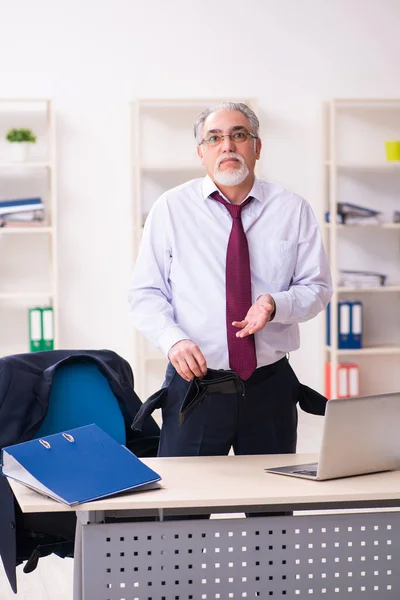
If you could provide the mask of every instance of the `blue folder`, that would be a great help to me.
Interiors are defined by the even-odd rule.
[[[345,349],[350,348],[351,328],[351,303],[346,301],[339,301],[338,304],[338,349]]]
[[[21,207],[19,206],[28,207],[34,207],[39,206],[37,207],[43,206],[43,200],[39,197],[33,197],[27,198],[0,201],[0,209],[11,209],[15,207]]]
[[[355,301],[350,303],[350,331],[349,342],[348,347],[352,349],[358,349],[362,348],[362,340],[363,328],[362,323],[363,309],[363,305],[361,301]]]
[[[339,301],[337,306],[338,310],[338,334],[337,343],[338,349],[358,349],[362,348],[362,324],[363,306],[361,301]],[[331,346],[331,306],[329,302],[326,312],[326,340],[327,346]]]
[[[157,473],[147,466],[127,448],[116,441],[95,424],[89,425],[3,448],[2,453],[2,474],[56,500],[71,506],[110,496],[122,492],[150,487],[161,479]]]
[[[350,348],[350,344],[351,326],[350,322],[351,318],[351,302],[339,301],[337,305],[337,311],[338,309],[337,318],[338,332],[337,345],[339,349],[345,349]],[[331,346],[331,306],[329,302],[327,307],[326,316],[326,340],[327,346]]]
[[[331,330],[331,303],[329,302],[326,308],[325,318],[326,328],[326,345],[329,346],[331,345],[331,334],[330,336]]]

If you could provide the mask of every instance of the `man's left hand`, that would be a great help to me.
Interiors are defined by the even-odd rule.
[[[242,321],[235,321],[231,324],[241,330],[235,336],[242,338],[260,331],[271,319],[271,315],[275,312],[275,302],[270,294],[264,294],[258,298],[254,304],[250,308],[244,320]]]

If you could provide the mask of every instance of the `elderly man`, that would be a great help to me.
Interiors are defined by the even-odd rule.
[[[261,152],[258,117],[243,103],[224,103],[206,110],[198,117],[194,128],[198,154],[206,172],[205,178],[192,180],[164,193],[153,206],[146,223],[129,293],[130,308],[135,326],[169,358],[162,404],[163,422],[159,452],[159,456],[225,455],[233,447],[235,454],[295,453],[297,436],[297,405],[301,387],[287,359],[287,354],[299,347],[299,323],[311,319],[327,306],[332,293],[330,273],[319,230],[311,208],[303,198],[274,184],[255,178],[254,169]],[[207,394],[185,422],[179,426],[179,412],[190,383],[195,378],[214,379],[232,371],[239,384],[234,392]]]

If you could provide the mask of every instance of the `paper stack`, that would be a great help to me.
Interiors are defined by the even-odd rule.
[[[381,212],[376,210],[349,203],[337,203],[337,208],[336,221],[338,224],[353,225],[367,225],[380,223],[380,218]],[[330,223],[330,213],[328,210],[325,214],[325,218],[326,222]]]
[[[364,288],[373,287],[377,287],[386,285],[387,275],[380,273],[367,271],[349,270],[340,270],[339,275],[339,286],[348,287]]]
[[[0,227],[11,226],[17,226],[37,225],[43,222],[45,215],[44,203],[40,197],[34,197],[32,198],[25,198],[0,201]]]

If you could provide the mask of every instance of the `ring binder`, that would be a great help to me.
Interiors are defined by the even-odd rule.
[[[48,449],[52,447],[51,446],[50,443],[45,440],[41,439],[39,441],[44,447]]]
[[[152,489],[161,477],[124,446],[120,444],[95,424],[78,428],[6,447],[2,451],[3,474],[41,493],[70,506],[137,489]]]
[[[41,339],[42,350],[47,351],[54,349],[54,338],[53,307],[42,307],[41,312],[42,340]]]
[[[38,307],[34,307],[29,309],[29,329],[30,347],[30,351],[33,352],[42,351],[42,322],[41,309]]]

